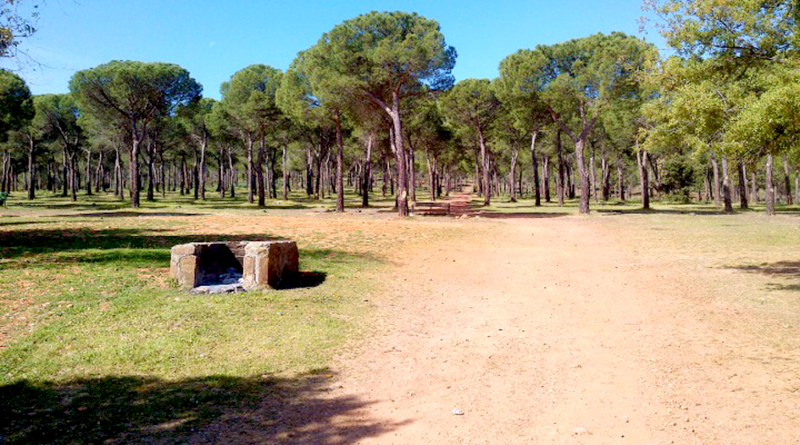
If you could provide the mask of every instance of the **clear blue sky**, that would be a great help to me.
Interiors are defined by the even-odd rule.
[[[69,79],[75,71],[93,67],[111,60],[138,60],[176,63],[186,68],[204,87],[204,96],[219,98],[219,86],[236,71],[250,64],[261,63],[285,70],[298,52],[314,44],[323,33],[342,21],[373,10],[396,10],[415,11],[440,23],[447,42],[458,50],[458,58],[454,73],[457,79],[497,77],[499,61],[520,48],[532,48],[539,44],[550,44],[599,32],[621,31],[640,36],[638,18],[642,15],[641,0],[623,0],[604,2],[590,0],[510,1],[449,0],[407,1],[318,1],[296,0],[271,1],[143,0],[48,0],[42,8],[38,34],[24,42],[20,47],[42,66],[30,65],[19,71],[35,94],[67,92]],[[654,30],[643,36],[663,49],[663,42]],[[5,59],[0,66],[14,68]]]

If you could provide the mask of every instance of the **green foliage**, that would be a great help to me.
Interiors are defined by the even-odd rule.
[[[270,125],[278,121],[281,112],[276,103],[276,93],[281,84],[282,72],[275,68],[265,65],[251,65],[233,74],[229,82],[224,82],[221,88],[222,101],[237,127],[244,132],[254,134],[264,134]]]
[[[133,61],[113,61],[94,68],[77,72],[70,81],[70,90],[75,97],[83,112],[88,113],[105,122],[114,122],[122,128],[144,124],[160,116],[171,116],[179,106],[198,100],[202,91],[202,86],[191,77],[188,71],[177,65],[164,63],[148,63]]]
[[[687,204],[691,202],[691,193],[696,181],[696,175],[693,163],[688,157],[680,155],[674,154],[665,158],[661,170],[661,185],[662,189],[668,196],[669,200],[681,203]]]
[[[397,12],[371,12],[343,22],[324,35],[305,55],[308,76],[314,92],[322,102],[334,100],[336,95],[354,92],[389,102],[393,94],[419,89],[424,85],[434,89],[446,89],[454,83],[451,71],[455,64],[456,50],[446,44],[438,23],[415,13]]]
[[[33,102],[30,91],[25,83],[19,76],[12,72],[0,69],[0,142],[6,141],[8,136],[8,131],[19,130],[28,123],[34,116],[34,111]],[[2,50],[0,46],[0,55]]]
[[[800,6],[793,0],[760,1],[750,0],[646,0],[645,9],[655,13],[659,19],[656,25],[669,44],[685,57],[713,58],[724,61],[729,66],[736,65],[749,66],[783,60],[789,53],[795,54],[798,48],[796,31],[800,14]]]
[[[498,114],[500,103],[495,94],[488,79],[466,79],[459,82],[442,97],[442,109],[454,125],[462,127],[466,131],[484,133],[490,129]]]

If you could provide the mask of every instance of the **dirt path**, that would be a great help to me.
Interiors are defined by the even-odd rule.
[[[332,386],[330,397],[350,396],[363,401],[367,407],[335,419],[337,425],[381,424],[381,433],[365,439],[342,437],[340,443],[455,444],[510,443],[642,444],[691,443],[800,443],[800,400],[796,374],[780,376],[767,359],[781,353],[753,339],[743,341],[721,324],[731,310],[708,298],[703,283],[705,268],[686,269],[686,264],[637,253],[635,246],[621,244],[614,228],[583,217],[502,221],[469,220],[469,233],[457,239],[393,253],[400,264],[394,295],[377,301],[380,322],[374,336],[356,355],[341,360],[336,367],[340,375]],[[782,356],[796,365],[797,352],[784,351]],[[760,362],[741,357],[765,357]]]

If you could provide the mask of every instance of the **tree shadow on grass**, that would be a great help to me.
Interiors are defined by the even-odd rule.
[[[157,229],[97,229],[82,228],[65,230],[49,229],[44,230],[28,229],[0,232],[0,270],[5,270],[36,265],[82,263],[126,263],[131,266],[144,267],[168,267],[170,259],[170,248],[175,245],[196,242],[219,241],[261,241],[284,240],[285,238],[268,234],[225,235],[221,234],[197,235],[162,235],[167,230]],[[382,259],[367,253],[354,253],[328,249],[313,249],[300,249],[300,261],[350,263],[363,261],[382,262]],[[301,279],[301,287],[306,287],[316,281],[322,282],[318,276],[310,275]]]
[[[781,261],[769,264],[767,262],[760,265],[753,265],[731,266],[727,268],[745,272],[766,275],[772,277],[790,280],[796,280],[800,281],[800,261]],[[771,290],[788,291],[796,291],[800,290],[800,283],[787,284],[783,283],[770,283],[767,288]]]
[[[507,213],[499,212],[481,211],[477,216],[482,218],[497,219],[540,219],[564,217],[570,215],[565,212],[509,212]]]
[[[150,377],[128,376],[78,379],[62,383],[23,381],[0,387],[0,442],[9,444],[36,443],[64,444],[71,443],[306,443],[351,444],[388,433],[411,421],[392,422],[385,419],[364,419],[360,412],[372,403],[353,396],[331,396],[328,392],[333,373],[326,369],[296,378],[267,378],[256,376],[248,378],[213,376],[170,381]],[[351,416],[347,421],[335,421],[344,416]]]
[[[54,215],[51,217],[74,218],[109,218],[132,217],[180,217],[207,216],[207,214],[200,213],[178,212],[150,212],[128,211],[123,210],[119,211],[98,212],[84,213],[78,213]]]
[[[650,209],[646,210],[638,207],[637,208],[625,209],[602,209],[592,210],[602,214],[607,215],[646,214],[655,215],[659,214],[676,215],[694,215],[715,216],[734,215],[738,212],[728,213],[716,208],[695,208],[683,210],[679,209]]]

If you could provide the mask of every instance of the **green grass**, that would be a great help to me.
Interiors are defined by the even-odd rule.
[[[362,232],[339,233],[320,223],[315,237],[299,239],[301,269],[325,278],[318,286],[283,290],[266,290],[233,295],[195,296],[179,289],[168,276],[170,246],[180,243],[216,239],[272,239],[294,236],[291,217],[286,225],[258,226],[263,210],[237,200],[230,209],[213,202],[196,205],[173,196],[133,211],[103,194],[77,203],[59,198],[41,198],[32,203],[13,201],[0,212],[0,398],[0,443],[55,443],[156,440],[181,441],[196,428],[218,420],[223,413],[248,413],[266,403],[278,406],[287,403],[325,404],[311,388],[321,385],[334,354],[367,331],[372,294],[380,291],[380,284],[371,279],[383,262],[379,253],[382,242]],[[273,205],[267,212],[321,211],[328,203],[294,201]],[[232,235],[218,227],[228,221],[231,227],[244,220],[260,230]],[[258,411],[261,421],[274,425],[278,411]],[[213,218],[217,228],[204,232],[205,223]],[[347,241],[346,249],[332,249],[342,237]]]

